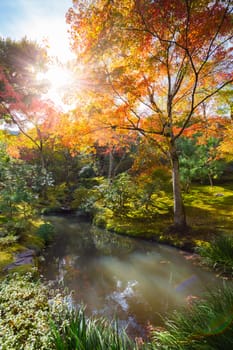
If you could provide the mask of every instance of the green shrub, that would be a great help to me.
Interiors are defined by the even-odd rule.
[[[59,208],[62,206],[66,205],[70,195],[69,190],[69,189],[66,183],[61,183],[61,184],[53,186],[50,186],[47,190],[47,199],[46,208],[48,205],[48,208]]]
[[[153,330],[153,338],[159,349],[180,350],[229,350],[233,349],[233,292],[232,285],[230,285],[209,293],[205,297],[203,300],[194,299],[189,303],[188,307],[175,312],[165,320],[165,330]]]
[[[73,194],[73,200],[70,206],[74,209],[78,209],[83,211],[87,213],[93,214],[95,212],[95,208],[96,202],[99,198],[100,197],[100,193],[97,186],[97,188],[90,188],[82,186],[81,186],[76,189],[75,190]]]
[[[129,212],[131,208],[130,206],[130,202],[134,202],[136,199],[136,187],[131,177],[128,173],[121,173],[115,177],[111,183],[108,181],[101,185],[100,190],[102,191],[104,208],[105,207],[113,211],[115,215],[124,216]]]
[[[213,266],[216,268],[223,270],[223,272],[225,272],[233,274],[233,236],[231,235],[224,234],[217,236],[212,242],[208,243],[197,248],[197,252],[201,255],[208,264]]]
[[[43,223],[45,224],[41,224],[36,233],[45,243],[49,243],[52,239],[54,234],[54,226],[52,224],[48,223]]]
[[[51,350],[55,348],[51,339],[52,332],[50,326],[51,318],[58,324],[62,326],[66,313],[66,306],[61,295],[56,293],[38,281],[35,281],[33,275],[29,273],[23,276],[15,273],[0,282],[0,350]]]

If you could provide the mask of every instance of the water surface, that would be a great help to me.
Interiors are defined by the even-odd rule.
[[[162,324],[162,318],[168,310],[172,310],[179,305],[188,305],[189,296],[199,296],[204,292],[219,283],[214,274],[194,265],[191,259],[183,252],[174,248],[147,241],[126,237],[104,231],[93,226],[88,222],[82,221],[78,218],[69,216],[63,217],[49,217],[49,221],[55,226],[56,234],[56,239],[53,245],[47,250],[45,262],[43,268],[43,275],[50,280],[56,281],[72,290],[72,302],[76,305],[85,304],[87,313],[111,318],[117,317],[121,324],[128,327],[129,331],[135,335],[144,335],[146,324],[157,326]]]

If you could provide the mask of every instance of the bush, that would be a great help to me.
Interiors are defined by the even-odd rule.
[[[136,187],[131,177],[128,173],[120,173],[111,183],[107,182],[104,184],[102,186],[104,200],[103,202],[105,207],[113,211],[115,215],[120,216],[125,216],[131,210],[130,203],[131,202],[133,203],[136,199]]]
[[[91,215],[95,212],[96,203],[100,196],[100,193],[97,186],[90,189],[86,187],[82,186],[81,186],[75,190],[73,194],[73,200],[71,204],[72,209],[77,209],[82,210],[82,211]]]
[[[40,225],[36,233],[45,243],[49,243],[52,239],[54,234],[54,227],[53,225],[48,223],[43,223],[45,224]]]
[[[180,311],[175,311],[169,318],[165,320],[165,330],[153,330],[153,338],[159,349],[180,350],[229,350],[233,349],[233,316],[232,312],[233,308],[233,292],[232,285],[230,285],[209,293],[206,296],[204,300],[193,299],[188,308],[181,309]]]
[[[55,348],[51,338],[52,334],[50,326],[51,318],[58,325],[62,325],[65,318],[67,308],[61,295],[56,293],[39,282],[34,280],[33,275],[29,273],[23,276],[15,273],[0,282],[0,350],[51,350]]]

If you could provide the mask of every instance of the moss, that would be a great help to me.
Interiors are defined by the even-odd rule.
[[[209,241],[215,236],[223,231],[228,233],[232,232],[233,210],[232,204],[233,202],[233,184],[223,185],[225,186],[215,186],[193,185],[188,193],[184,193],[184,199],[188,228],[182,233],[167,229],[172,225],[172,213],[158,213],[158,211],[153,215],[147,216],[147,212],[143,218],[134,211],[130,212],[124,215],[118,216],[114,215],[111,210],[99,207],[94,220],[94,224],[118,233],[143,238],[152,239],[159,242],[169,244],[183,249],[192,250],[201,242],[205,242]],[[158,198],[156,205],[162,208],[164,198]]]
[[[192,187],[189,193],[184,195],[184,199],[188,224],[194,229],[194,234],[200,232],[203,236],[207,235],[206,239],[209,240],[209,235],[213,235],[213,232],[218,233],[221,231],[230,232],[232,231],[233,209],[232,205],[233,199],[233,187],[232,183],[227,185],[210,187],[212,186],[192,186]]]
[[[107,219],[106,222],[106,228],[111,231],[113,231],[120,234],[124,234],[136,237],[145,238],[158,238],[161,233],[161,229],[162,227],[160,222],[160,224],[154,221],[150,220],[132,219],[120,217],[113,217],[115,218]],[[168,222],[163,222],[163,228],[164,230],[167,226]]]
[[[32,249],[35,249],[37,251],[41,251],[42,248],[43,250],[44,245],[44,241],[39,237],[34,234],[27,233],[23,238],[22,243],[25,247]]]
[[[5,244],[0,245],[0,273],[3,272],[4,268],[5,267],[14,261],[15,254],[19,252],[23,251],[29,248],[33,249],[39,253],[44,247],[45,243],[43,239],[36,234],[39,227],[44,224],[44,220],[34,218],[27,221],[25,230],[18,239],[14,240],[11,239],[11,235],[7,235],[3,240]],[[19,268],[23,271],[27,272],[28,270],[31,271],[32,266],[25,267]],[[18,272],[18,266],[17,269]]]
[[[37,232],[41,225],[45,224],[45,221],[39,218],[33,218],[35,219],[31,219],[29,223],[30,225],[29,229],[25,232],[24,233],[21,240],[21,244],[26,247],[29,248],[34,249],[37,251],[41,251],[44,247],[45,243],[43,239],[37,235]]]
[[[4,267],[13,262],[13,254],[7,251],[1,251],[0,254],[0,270],[3,270],[4,268]]]

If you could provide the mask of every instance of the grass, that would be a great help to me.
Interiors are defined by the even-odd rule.
[[[106,318],[90,319],[86,318],[84,312],[84,308],[80,308],[77,312],[73,311],[71,312],[66,324],[61,331],[53,322],[52,326],[53,340],[56,350],[132,350],[155,349],[152,344],[141,343],[140,345],[135,341],[131,340],[126,334],[125,330],[120,330],[116,321],[110,323]]]
[[[16,242],[9,244],[8,246],[4,244],[1,245],[1,242],[0,244],[0,277],[5,267],[13,262],[15,254],[23,250],[24,248],[22,245]]]
[[[207,264],[224,272],[233,276],[233,235],[228,234],[224,234],[218,236],[212,241],[202,245],[196,249],[199,254],[203,257]]]
[[[189,303],[189,305],[183,309],[176,311],[165,320],[165,329],[155,330],[152,333],[153,340],[157,345],[158,349],[181,350],[229,350],[233,349],[233,292],[232,285],[229,285],[215,291],[210,292],[201,300],[195,300]]]
[[[22,276],[17,273],[6,278],[0,282],[0,326],[1,330],[0,337],[0,347],[4,350],[12,349],[39,350],[47,349],[54,350],[166,350],[231,350],[233,346],[233,291],[232,284],[223,284],[223,287],[209,292],[200,299],[190,297],[185,307],[168,315],[164,322],[164,328],[155,329],[151,328],[151,333],[148,337],[149,341],[143,341],[140,337],[133,340],[128,337],[124,329],[119,329],[117,321],[111,322],[104,318],[86,318],[83,306],[76,311],[69,311],[62,294],[47,287],[30,274]]]

